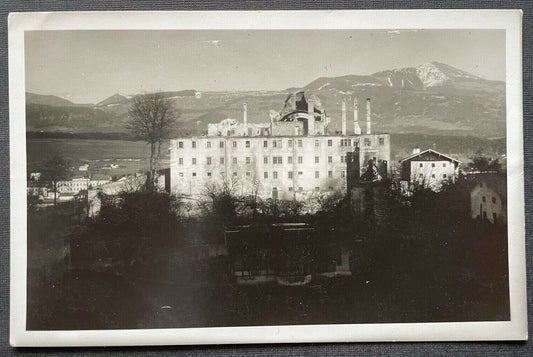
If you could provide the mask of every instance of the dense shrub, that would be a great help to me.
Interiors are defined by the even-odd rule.
[[[178,247],[183,243],[183,226],[173,208],[177,203],[175,199],[166,193],[162,192],[136,191],[138,192],[124,192],[115,197],[101,195],[102,206],[99,215],[86,223],[78,233],[73,236],[74,247],[73,252],[73,260],[78,266],[90,269],[95,269],[95,264],[105,265],[100,268],[110,268],[127,271],[128,267],[140,264],[148,266]]]

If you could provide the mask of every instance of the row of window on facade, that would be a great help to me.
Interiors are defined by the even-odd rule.
[[[277,196],[276,194],[281,192],[282,190],[276,187],[274,187],[272,188],[273,192],[273,198],[277,198]],[[294,190],[295,189],[291,186],[287,188],[289,192],[293,192]],[[315,186],[314,189],[316,191],[320,191],[320,186]],[[333,191],[334,189],[331,185],[330,187],[329,185],[328,190]],[[301,187],[298,187],[298,191],[303,191],[303,187],[299,186]]]
[[[419,162],[419,167],[422,168],[426,165],[425,164],[421,162],[420,164]],[[436,164],[435,163],[431,163],[431,167],[434,168],[436,167]],[[447,163],[442,163],[442,167],[447,167]]]
[[[66,181],[68,182],[58,182],[58,187],[83,187],[87,186],[87,182],[79,183],[81,182],[70,182]]]
[[[272,156],[272,164],[283,164],[283,156]],[[206,165],[212,165],[213,163],[212,157],[206,157]],[[303,164],[303,156],[297,156],[297,164]],[[245,157],[245,164],[251,164],[253,158],[249,157]],[[287,164],[293,164],[293,157],[288,155],[287,160]],[[320,163],[320,157],[315,155],[314,160],[315,165]],[[266,156],[262,159],[264,164],[269,164],[269,158],[270,157]],[[184,165],[184,158],[180,157],[178,160],[178,165]],[[221,165],[225,165],[225,158],[220,156],[219,161]],[[197,158],[192,157],[191,161],[192,166],[197,164]],[[238,164],[238,158],[233,156],[232,160],[232,164]],[[340,159],[341,164],[346,162],[346,156],[342,155]],[[328,156],[328,163],[333,163],[333,156]]]
[[[282,192],[282,190],[281,189],[277,187],[273,187],[272,190],[272,197],[274,198],[278,198],[278,194]],[[294,187],[291,186],[287,188],[289,192],[294,192]],[[314,191],[320,192],[320,186],[316,186],[314,187]],[[303,187],[300,186],[296,189],[299,191],[303,191]],[[335,189],[331,186],[329,186],[328,189],[329,191],[333,191]]]
[[[498,214],[494,212],[492,213],[493,221],[496,222],[498,220],[497,215]],[[487,213],[488,212],[484,211],[482,212],[483,216],[483,219],[487,220],[486,219],[488,218]]]
[[[340,139],[339,146],[345,147],[357,145],[355,139],[352,144],[352,139]],[[283,148],[283,139],[275,139],[270,141],[271,143],[271,147],[276,148]],[[294,139],[287,139],[287,147],[292,148],[294,144]],[[364,138],[364,146],[371,146],[371,138]],[[244,142],[245,148],[251,148],[252,143],[249,139]],[[385,146],[385,138],[381,137],[378,140],[380,146]],[[303,147],[303,140],[299,138],[296,142],[297,147]],[[333,139],[327,139],[327,147],[333,147]],[[178,141],[178,148],[183,150],[185,143],[184,145],[184,141]],[[268,149],[269,145],[269,140],[263,140],[263,147]],[[314,140],[314,147],[320,147],[320,140]],[[212,141],[206,141],[206,148],[212,148]],[[219,148],[225,148],[225,141],[219,141]],[[237,149],[238,145],[238,141],[232,141],[232,147]],[[197,142],[192,140],[191,145],[193,149],[197,148]]]
[[[279,179],[279,171],[272,171],[272,179]],[[294,171],[287,171],[287,179],[294,179]],[[330,170],[326,173],[328,178],[334,178],[334,172]],[[320,171],[315,171],[313,176],[317,179],[321,178],[320,177]],[[269,172],[264,171],[263,175],[264,180],[269,178]],[[340,178],[346,178],[346,171],[340,171]],[[298,171],[297,173],[298,177],[303,177],[303,171]],[[251,172],[246,172],[245,174],[247,178],[251,177]],[[232,174],[233,178],[238,176],[238,172],[233,172]],[[206,172],[207,177],[212,177],[212,172]],[[184,173],[179,171],[179,177],[184,177]],[[197,177],[197,173],[193,172],[191,177]],[[222,172],[221,175],[225,175]]]
[[[496,197],[492,197],[493,198],[491,200],[494,205],[495,203],[496,205],[497,201]],[[486,196],[482,196],[482,202],[485,203],[486,203]]]
[[[447,178],[447,174],[442,174],[442,178],[445,179]],[[422,173],[420,173],[419,176],[420,178],[424,178],[424,174]],[[436,174],[431,174],[431,178],[436,178]]]

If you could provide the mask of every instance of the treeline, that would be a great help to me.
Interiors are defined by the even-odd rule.
[[[391,134],[391,145],[396,155],[410,154],[413,148],[417,146],[422,150],[431,148],[443,153],[472,155],[481,149],[487,154],[496,155],[506,154],[506,138],[489,139],[480,137],[464,136],[431,135],[411,133],[399,133],[397,134]]]
[[[368,203],[355,210],[350,199],[339,193],[318,199],[316,214],[304,212],[300,203],[238,196],[228,187],[209,187],[199,216],[189,217],[186,202],[165,192],[131,191],[123,192],[117,197],[100,195],[102,205],[99,215],[87,220],[82,219],[83,211],[74,207],[77,202],[63,203],[49,210],[29,210],[30,249],[47,246],[56,239],[69,243],[70,259],[65,259],[66,271],[94,274],[114,271],[119,276],[133,279],[145,289],[154,289],[148,281],[171,282],[183,286],[201,283],[209,287],[202,292],[205,306],[198,300],[184,299],[172,309],[207,311],[213,326],[309,323],[429,322],[446,321],[509,320],[507,241],[507,224],[493,224],[470,218],[469,177],[462,177],[453,184],[449,183],[439,192],[421,188],[408,197],[401,196],[395,186],[378,184],[368,188],[364,196]],[[209,259],[210,268],[198,273],[197,269],[207,263],[206,246],[224,242],[224,230],[235,225],[250,225],[249,232],[243,239],[252,248],[261,237],[268,236],[269,223],[305,222],[315,229],[314,238],[304,244],[293,244],[293,240],[269,240],[265,251],[248,248],[244,258],[253,258],[252,252],[284,257],[281,263],[300,264],[310,251],[320,262],[327,258],[333,260],[324,244],[337,244],[351,250],[351,277],[340,280],[321,281],[321,289],[291,290],[274,287],[235,288],[229,282],[227,261]],[[99,278],[85,279],[92,286],[74,289],[64,280],[33,274],[28,291],[31,307],[28,313],[31,329],[56,328],[74,324],[76,328],[135,327],[145,316],[142,309],[119,313],[98,314],[87,304],[94,289],[101,291],[108,285]],[[111,288],[110,299],[98,306],[104,311],[120,311],[114,303],[123,296]],[[205,320],[199,321],[192,316],[180,321],[182,327],[205,326]],[[178,327],[176,320],[161,321],[165,327]],[[71,203],[71,213],[57,213]],[[77,299],[64,298],[73,291],[79,295]],[[125,301],[138,301],[134,294]],[[79,318],[79,310],[85,311],[84,319]],[[154,291],[164,298],[166,291]],[[296,311],[289,301],[295,301]]]
[[[65,132],[41,132],[30,131],[26,132],[26,139],[85,139],[108,140],[126,140],[135,141],[134,137],[130,134],[125,132],[112,132],[108,133],[98,132],[85,132],[81,133]]]
[[[507,266],[507,227],[503,222],[496,224],[470,218],[469,177],[462,177],[455,183],[448,183],[439,193],[420,187],[409,197],[404,197],[391,185],[376,185],[365,189],[364,209],[355,210],[349,198],[339,193],[317,200],[316,213],[305,212],[300,202],[240,197],[227,190],[211,190],[200,208],[202,213],[196,217],[187,217],[185,202],[164,192],[123,192],[118,199],[103,196],[101,214],[89,221],[73,237],[72,263],[80,267],[89,267],[104,256],[100,244],[103,240],[118,270],[129,276],[186,282],[194,265],[193,258],[201,245],[224,242],[224,231],[229,227],[250,225],[249,233],[242,237],[245,251],[240,258],[250,261],[256,257],[285,257],[274,266],[283,270],[285,265],[298,267],[310,251],[319,262],[330,260],[327,243],[344,247],[353,252],[351,266],[354,277],[340,284],[337,292],[323,295],[326,307],[318,305],[308,311],[310,323],[320,323],[333,316],[332,323],[369,322],[399,322],[505,320],[509,318]],[[284,239],[268,239],[268,245],[262,247],[260,238],[272,230],[268,224],[282,222],[306,222],[316,231],[305,245]],[[252,304],[251,314],[235,318],[234,324],[266,324],[265,319],[273,310],[260,311],[264,303]],[[229,310],[255,300],[255,295],[242,291],[239,296],[231,295],[223,309]],[[283,305],[273,308],[285,324],[295,317]],[[221,296],[233,294],[227,285],[221,288]],[[178,265],[170,263],[177,252],[182,257]],[[218,324],[228,323],[229,316],[225,316]],[[359,311],[367,316],[355,317]],[[220,308],[225,302],[216,301]],[[229,255],[230,262],[237,258]]]
[[[80,133],[72,132],[54,132],[26,131],[26,139],[75,139],[98,140],[117,140],[136,141],[135,137],[131,134],[127,132],[78,132]],[[193,134],[189,131],[185,130],[177,130],[175,136],[178,137],[186,136],[190,136]]]

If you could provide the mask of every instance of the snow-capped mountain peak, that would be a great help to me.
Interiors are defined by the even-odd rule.
[[[386,85],[393,88],[412,89],[422,89],[446,85],[464,81],[483,81],[485,80],[467,72],[439,62],[430,62],[414,67],[408,67],[392,69],[374,73],[372,76],[381,80]]]
[[[431,87],[441,85],[445,83],[451,79],[448,76],[437,68],[433,63],[426,63],[428,64],[423,64],[416,67],[416,71],[417,75],[420,79],[424,87]]]
[[[443,85],[450,81],[450,80],[462,78],[463,79],[482,79],[469,73],[445,64],[437,62],[431,62],[429,63],[423,64],[416,67],[416,72],[422,83],[425,88],[428,87]]]

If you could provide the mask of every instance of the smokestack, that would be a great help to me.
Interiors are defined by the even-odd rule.
[[[274,117],[273,116],[270,116],[270,133],[271,137],[273,133],[273,129]]]
[[[371,107],[370,98],[367,98],[366,101],[366,107],[367,111],[366,116],[367,114],[366,123],[366,134],[371,134]]]
[[[245,103],[247,102],[243,103],[243,124],[246,125],[247,125],[247,103]]]
[[[361,135],[361,129],[358,123],[358,107],[357,96],[356,98],[355,96],[353,105],[354,119],[354,134],[357,135]]]
[[[315,135],[315,125],[314,108],[314,104],[311,98],[309,98],[308,101],[308,112],[309,116],[308,125],[308,135]]]
[[[344,99],[342,102],[342,135],[344,136],[347,134],[346,129],[346,103]]]

